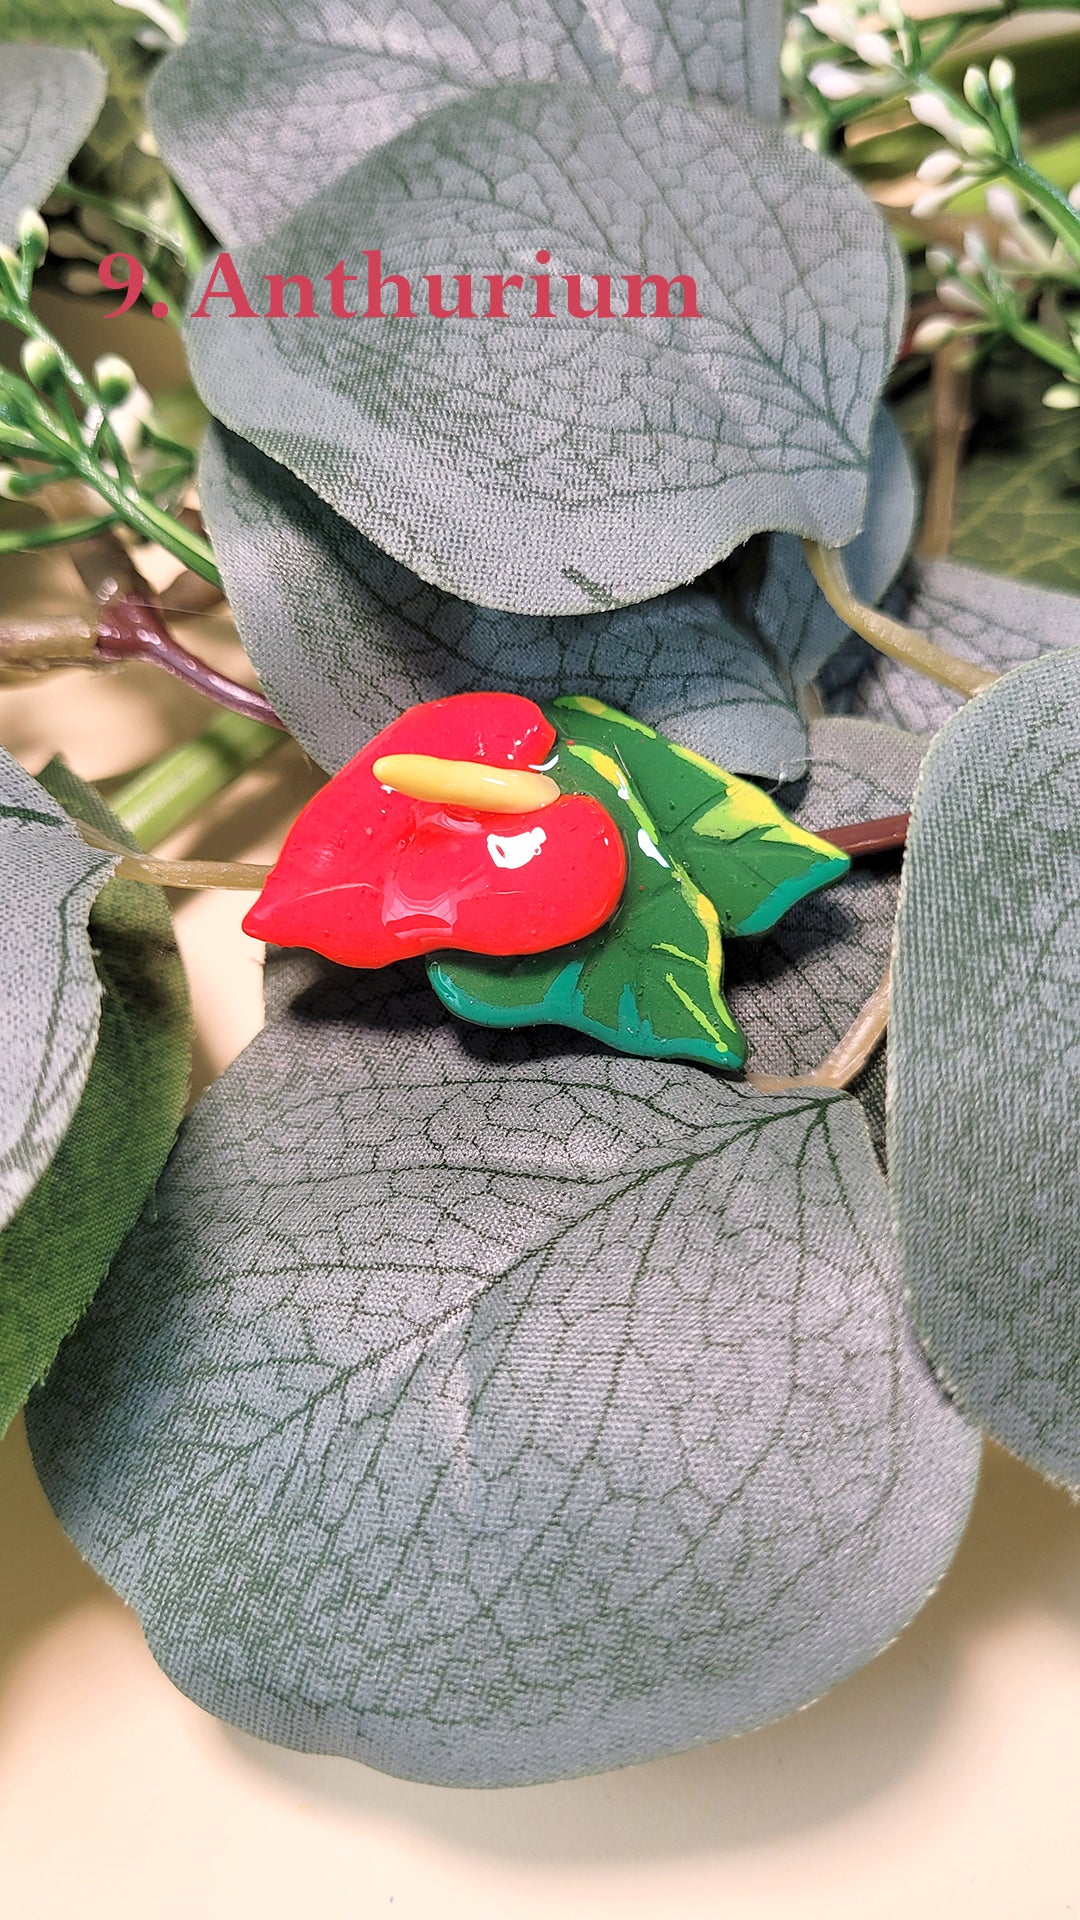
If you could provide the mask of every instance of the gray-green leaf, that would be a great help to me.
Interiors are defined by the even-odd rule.
[[[46,197],[95,122],[106,94],[106,74],[100,63],[87,52],[66,48],[5,44],[0,46],[0,100],[4,104],[0,126],[0,244],[15,245],[17,217],[25,207],[37,208]]]
[[[61,807],[7,754],[0,750],[0,874],[4,911],[0,923],[0,1048],[3,1094],[0,1110],[0,1227],[10,1219],[52,1160],[81,1098],[97,1039],[101,1000],[87,929],[91,903],[116,864],[112,856],[90,849],[79,837]]]
[[[405,708],[415,702],[482,688],[518,692],[542,703],[560,695],[585,693],[627,712],[732,771],[777,780],[797,779],[806,767],[805,732],[788,675],[768,646],[723,611],[713,593],[693,588],[612,612],[568,617],[513,615],[475,607],[419,579],[336,515],[294,477],[245,441],[217,427],[207,436],[200,477],[200,498],[242,637],[268,694],[290,729],[320,765],[334,772]]]
[[[754,627],[788,665],[798,684],[814,679],[826,661],[843,643],[849,630],[826,601],[809,570],[799,540],[789,533],[774,533],[733,557],[722,576],[723,595],[735,614]],[[855,595],[868,604],[877,605],[907,557],[915,529],[916,493],[912,467],[899,432],[883,407],[876,414],[870,451],[866,514],[860,531],[844,552],[845,570]]]
[[[427,113],[486,85],[516,81],[594,82],[677,96],[713,96],[771,119],[779,114],[780,9],[777,0],[631,0],[614,10],[599,0],[460,0],[341,0],[333,7],[304,0],[195,0],[188,43],[165,66],[151,92],[151,111],[163,152],[195,205],[227,243],[263,236],[373,149],[395,138]]]
[[[189,1020],[185,979],[164,897],[158,890],[116,878],[106,883],[89,913],[97,973],[104,991],[97,1045],[78,1107],[57,1152],[33,1190],[0,1234],[0,1432],[50,1365],[62,1340],[82,1313],[162,1170],[182,1114],[188,1086]],[[92,789],[55,761],[41,777],[48,790],[67,810],[114,837],[128,837]]]
[[[905,1275],[917,1321],[937,1369],[963,1403],[999,1441],[1054,1479],[1080,1486],[1080,1239],[1077,1232],[1078,1113],[1080,1106],[1080,653],[1041,658],[1011,674],[956,714],[932,745],[917,792],[902,891],[889,1052],[889,1157]]]
[[[237,318],[220,298],[186,329],[194,379],[212,412],[310,485],[332,508],[415,573],[468,600],[517,612],[583,613],[647,598],[692,580],[757,531],[782,529],[841,546],[857,534],[865,507],[868,451],[878,391],[897,342],[905,298],[900,258],[878,212],[840,167],[732,111],[627,93],[541,85],[490,88],[432,114],[342,176],[264,241],[235,249],[233,260],[262,313],[263,274],[287,270],[312,277],[320,320]],[[556,303],[563,273],[612,274],[615,317],[531,319],[532,290],[508,297],[507,319],[435,319],[419,306],[411,320],[331,319],[323,277],[338,259],[363,274],[365,249],[381,250],[383,270],[411,276],[419,297],[427,274],[475,273],[482,315],[486,273],[535,274],[537,249],[550,250]],[[625,318],[620,276],[632,273],[688,274],[696,282],[700,318],[669,317]]]
[[[151,1648],[173,1681],[208,1709],[267,1738],[447,1784],[509,1784],[619,1765],[756,1725],[812,1699],[887,1643],[923,1601],[952,1556],[972,1492],[977,1442],[937,1389],[913,1338],[897,1278],[883,1186],[854,1102],[803,1091],[769,1100],[688,1068],[619,1058],[542,1036],[497,1037],[456,1027],[413,973],[402,983],[340,974],[308,987],[210,1091],[187,1123],[155,1201],[29,1413],[35,1462],[62,1522],[90,1561],[137,1608]]]
[[[950,561],[912,561],[887,604],[889,612],[932,637],[947,652],[1004,672],[1049,651],[1080,646],[1080,597],[1016,581]],[[868,647],[854,635],[829,667],[826,677],[830,706],[868,718],[928,733],[938,730],[962,703],[962,696],[942,687]]]

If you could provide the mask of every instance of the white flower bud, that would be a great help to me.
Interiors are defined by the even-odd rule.
[[[909,108],[916,120],[936,131],[953,146],[959,145],[964,125],[951,111],[945,102],[935,94],[927,92],[917,92],[910,97]]]
[[[1010,95],[1015,83],[1015,70],[1011,62],[1003,56],[997,56],[992,61],[988,70],[988,79],[991,90],[998,99]]]
[[[938,284],[937,294],[943,305],[958,313],[981,315],[984,310],[983,303],[976,298],[971,290],[958,281],[947,279]]]
[[[894,66],[895,50],[887,37],[879,32],[866,31],[856,34],[854,41],[854,50],[859,58],[872,68],[890,69]]]
[[[1080,408],[1080,387],[1067,382],[1052,384],[1042,395],[1042,405],[1056,411],[1068,411]]]
[[[1080,182],[1078,180],[1070,190],[1068,196],[1069,204],[1080,211]]]
[[[907,18],[904,9],[899,0],[880,0],[878,11],[880,17],[886,26],[897,32],[901,31],[907,24]]]
[[[795,87],[802,83],[804,60],[802,46],[789,35],[782,44],[780,56],[780,65],[782,76],[790,86]]]
[[[995,156],[999,148],[994,135],[989,127],[965,127],[961,129],[959,142],[965,153],[972,157],[985,158]]]
[[[1013,192],[1006,186],[999,184],[993,184],[986,189],[986,204],[989,215],[1000,224],[1009,228],[1014,228],[1022,224],[1022,210],[1019,202]]]
[[[960,157],[950,149],[944,148],[935,150],[926,156],[917,169],[916,177],[928,185],[939,185],[954,175],[960,168],[962,164]]]
[[[35,269],[40,264],[48,250],[49,239],[48,228],[38,212],[31,207],[22,211],[18,218],[16,232],[19,246],[25,260]]]
[[[43,391],[51,391],[64,384],[64,378],[59,353],[51,342],[32,338],[24,340],[20,352],[20,359],[23,370],[30,384]]]
[[[922,194],[913,202],[910,210],[913,218],[918,221],[926,220],[935,216],[958,192],[964,183],[958,180]]]
[[[834,4],[829,4],[825,3],[813,5],[803,9],[805,16],[819,33],[838,44],[853,47],[856,36],[859,30],[856,18],[845,13],[842,8]]]
[[[925,257],[928,270],[936,279],[952,271],[955,265],[955,254],[949,249],[938,247],[932,247],[927,249]]]
[[[852,69],[845,68],[836,63],[822,61],[810,68],[808,78],[825,99],[836,102],[855,97],[865,91],[864,78]]]
[[[105,354],[96,359],[93,365],[93,376],[104,406],[109,409],[120,405],[129,398],[136,385],[136,376],[134,370],[128,362],[116,354]]]
[[[973,110],[981,114],[987,113],[993,107],[986,75],[981,68],[970,66],[965,73],[963,83],[964,97]]]
[[[936,315],[923,320],[915,329],[911,337],[911,347],[914,352],[932,353],[956,336],[956,324],[943,316]]]
[[[26,477],[10,466],[0,466],[0,498],[17,502],[25,497]]]

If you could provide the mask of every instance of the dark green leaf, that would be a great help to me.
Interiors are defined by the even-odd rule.
[[[206,1708],[265,1738],[448,1784],[510,1784],[619,1765],[758,1725],[815,1697],[890,1641],[938,1582],[955,1548],[971,1495],[978,1444],[938,1391],[913,1339],[895,1269],[883,1186],[854,1102],[802,1092],[768,1100],[688,1067],[620,1058],[544,1036],[492,1036],[448,1021],[416,973],[404,989],[390,977],[333,976],[301,993],[199,1103],[147,1213],[28,1415],[36,1464],[61,1520],[87,1558],[137,1609],[151,1649],[173,1681]]]
[[[1023,666],[963,708],[938,736],[927,758],[916,799],[899,920],[889,1064],[889,1159],[905,1274],[916,1318],[936,1367],[960,1400],[1002,1443],[1054,1479],[1080,1486],[1080,1237],[1077,1233],[1077,1119],[1080,1103],[1080,654],[1073,652]]]
[[[59,1149],[27,1200],[0,1235],[0,1432],[50,1365],[63,1338],[86,1309],[111,1260],[159,1176],[179,1125],[188,1086],[190,1021],[185,980],[164,896],[156,889],[114,878],[106,884],[90,911],[90,931],[103,995],[98,1043],[78,1107]],[[42,776],[43,784],[67,810],[114,837],[129,838],[92,790],[56,761]]]

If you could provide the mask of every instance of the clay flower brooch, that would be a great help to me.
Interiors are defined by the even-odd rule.
[[[849,856],[793,824],[763,791],[592,698],[563,698],[545,710],[520,695],[478,692],[413,706],[364,748],[300,813],[244,929],[279,945],[306,947],[348,966],[370,968],[425,954],[432,986],[451,1012],[496,1028],[551,1023],[580,1029],[627,1053],[688,1058],[730,1070],[744,1065],[747,1044],[722,995],[723,937],[763,934],[799,899],[845,874]]]

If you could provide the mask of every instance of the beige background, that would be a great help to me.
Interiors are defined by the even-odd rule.
[[[75,1912],[117,1920],[348,1920],[386,1913],[420,1919],[530,1920],[539,1915],[655,1920],[907,1920],[971,1914],[982,1920],[1041,1920],[1080,1911],[1080,1512],[1026,1470],[990,1450],[970,1531],[945,1584],[907,1634],[870,1667],[800,1716],[739,1741],[581,1782],[499,1793],[444,1791],[394,1781],[351,1763],[293,1755],[231,1732],[185,1701],[153,1666],[134,1618],[82,1563],[53,1520],[34,1477],[19,1422],[0,1445],[0,1910],[27,1920],[60,1920]],[[0,692],[0,738],[34,770],[56,749],[90,779],[130,770],[211,717],[201,701],[148,668],[61,673]],[[259,950],[238,931],[247,895],[177,896],[177,919],[200,1019],[197,1077],[204,1085],[256,1030],[260,1017]],[[315,776],[291,746],[251,774],[199,827],[170,843],[179,851],[267,858]],[[65,561],[26,557],[3,563],[0,611],[70,605],[73,586]],[[168,328],[93,321],[82,312],[75,337],[84,358],[116,343],[174,378],[177,364]],[[200,630],[201,649],[236,666],[226,625],[219,621]]]

